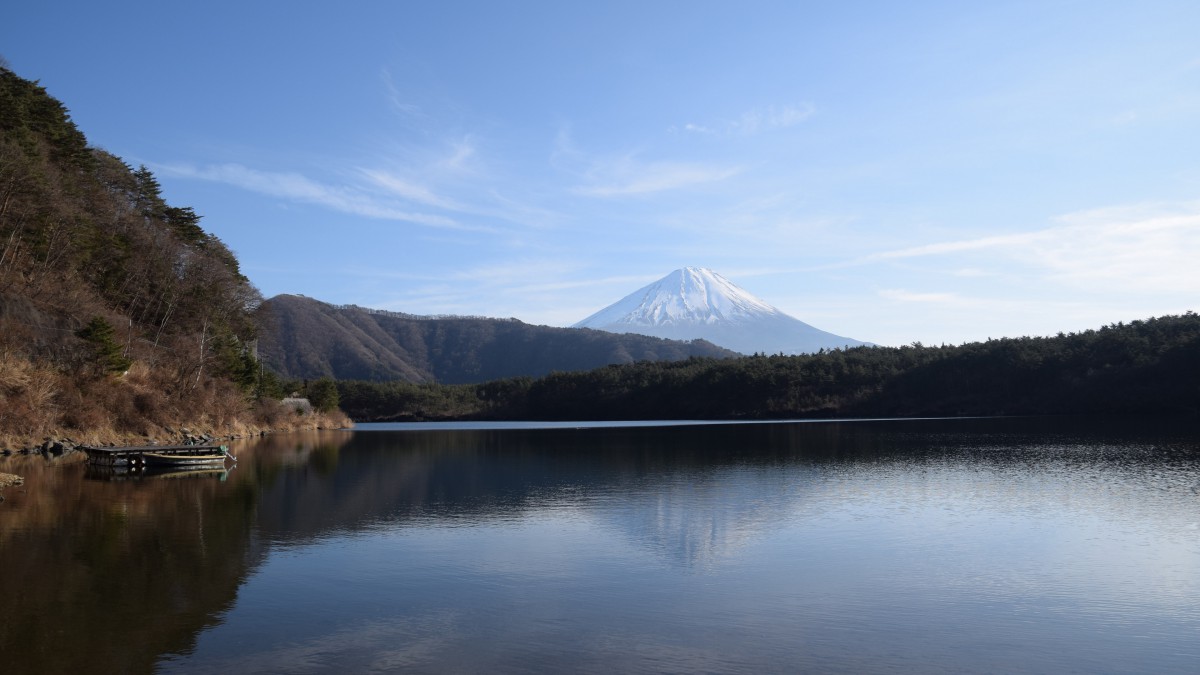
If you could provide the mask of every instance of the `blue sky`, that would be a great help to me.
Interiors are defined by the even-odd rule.
[[[416,313],[515,317],[531,323],[569,325],[681,266],[710,267],[768,302],[826,331],[883,344],[945,343],[1086,329],[1118,321],[1200,309],[1200,3],[1195,2],[641,2],[392,2],[20,3],[5,10],[0,52],[18,74],[38,81],[65,103],[91,143],[155,171],[171,204],[196,208],[205,227],[228,243],[263,294],[296,293],[323,300]]]

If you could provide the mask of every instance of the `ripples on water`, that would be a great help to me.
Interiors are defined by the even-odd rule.
[[[55,519],[26,496],[1,505],[0,569],[20,568],[16,551],[32,552],[47,586],[19,589],[35,596],[15,609],[29,630],[0,629],[0,651],[20,665],[104,664],[114,671],[207,672],[479,672],[1195,672],[1200,659],[1200,441],[1189,426],[1100,426],[1088,421],[953,420],[936,421],[613,428],[380,430],[275,438],[239,449],[239,466],[223,481],[84,480],[78,467],[27,472],[32,492],[51,493],[103,518]],[[61,635],[64,625],[128,642],[50,657],[49,633]],[[126,627],[116,630],[100,620],[116,608]],[[86,599],[74,608],[57,600],[63,596]],[[136,574],[104,579],[115,568]]]

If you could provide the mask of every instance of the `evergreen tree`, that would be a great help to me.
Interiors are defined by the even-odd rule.
[[[103,317],[94,317],[85,327],[76,332],[76,336],[86,341],[91,345],[95,362],[100,366],[102,372],[111,373],[122,373],[128,369],[133,362],[124,356],[122,346],[116,342],[114,329]]]
[[[316,410],[327,413],[331,412],[337,409],[339,405],[339,395],[337,386],[331,378],[325,377],[309,383],[307,389],[307,398]]]

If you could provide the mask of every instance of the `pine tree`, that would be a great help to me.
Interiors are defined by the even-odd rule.
[[[133,362],[124,356],[122,346],[116,342],[114,329],[103,317],[94,317],[85,327],[76,332],[76,336],[90,343],[92,347],[94,359],[104,373],[124,373]]]

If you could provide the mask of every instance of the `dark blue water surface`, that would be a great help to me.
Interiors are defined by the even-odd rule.
[[[226,475],[113,475],[69,464],[14,458],[0,462],[0,470],[26,476],[24,488],[7,490],[0,506],[0,655],[13,672],[317,673],[336,672],[1089,672],[1196,672],[1200,663],[1200,435],[1194,423],[1003,419],[687,425],[371,425],[353,431],[278,436],[234,446],[239,465]]]

